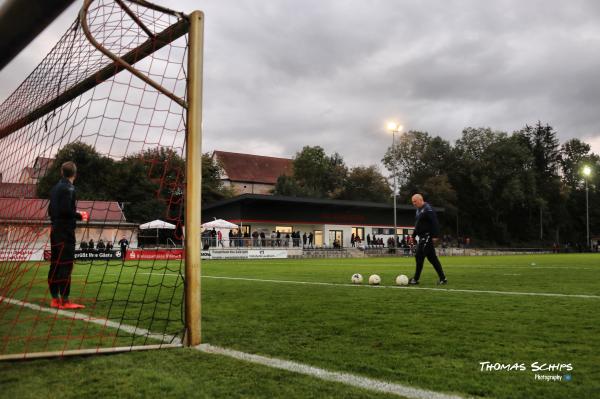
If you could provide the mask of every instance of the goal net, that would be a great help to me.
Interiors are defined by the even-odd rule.
[[[186,182],[189,154],[188,117],[189,83],[188,59],[191,55],[190,17],[140,0],[86,0],[79,16],[39,65],[0,106],[0,359],[130,350],[182,345],[186,329],[184,223],[190,183]],[[78,167],[75,181],[76,209],[84,216],[75,226],[75,250],[68,240],[50,238],[54,228],[47,213],[51,191],[61,179],[61,166],[70,160]],[[200,184],[200,168],[187,178]]]

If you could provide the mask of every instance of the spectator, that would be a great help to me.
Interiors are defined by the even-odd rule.
[[[89,250],[93,250],[95,248],[94,245],[94,240],[90,238],[89,242],[88,243],[88,248]]]
[[[118,243],[120,247],[121,251],[121,259],[123,263],[125,261],[127,248],[129,247],[129,242],[126,238],[124,234],[121,239]]]

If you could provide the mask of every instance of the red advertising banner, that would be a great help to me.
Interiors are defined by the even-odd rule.
[[[179,260],[183,259],[184,255],[183,249],[168,249],[146,250],[141,250],[126,250],[126,260]]]

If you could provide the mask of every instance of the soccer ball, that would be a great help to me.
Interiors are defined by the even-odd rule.
[[[352,275],[351,280],[353,284],[361,284],[363,281],[363,277],[361,274],[357,273],[356,273]]]
[[[400,286],[404,286],[408,285],[409,280],[407,276],[405,275],[398,275],[396,279],[396,285]]]
[[[379,285],[381,281],[381,277],[375,274],[369,277],[369,284],[372,285]]]

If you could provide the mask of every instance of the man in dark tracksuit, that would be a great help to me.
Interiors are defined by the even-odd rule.
[[[50,236],[51,246],[51,262],[48,277],[49,287],[52,298],[51,307],[63,309],[78,309],[85,307],[69,301],[69,297],[71,281],[71,275],[73,267],[75,246],[75,234],[76,220],[82,220],[82,215],[76,211],[76,196],[73,184],[76,174],[76,165],[72,162],[65,162],[61,167],[62,178],[52,189],[50,193],[50,201],[48,211],[51,221],[51,232]]]
[[[417,208],[416,215],[415,229],[412,237],[419,236],[416,253],[416,269],[414,277],[410,279],[409,284],[414,285],[418,284],[423,267],[424,259],[427,258],[437,272],[439,279],[438,284],[447,284],[447,280],[443,271],[442,266],[435,252],[433,239],[439,234],[439,223],[436,214],[431,205],[425,202],[421,194],[415,194],[412,198],[413,205]]]
[[[125,236],[123,236],[121,240],[117,243],[120,245],[121,251],[121,257],[123,263],[126,258],[126,252],[127,248],[129,245],[129,243]]]

